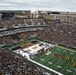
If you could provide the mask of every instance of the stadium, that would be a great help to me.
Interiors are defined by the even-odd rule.
[[[70,23],[61,22],[57,20],[55,20],[51,21],[47,19],[47,23],[45,19],[46,18],[38,17],[40,18],[35,17],[29,18],[21,17],[24,15],[17,15],[17,12],[1,12],[2,16],[0,18],[0,75],[76,75],[76,24]]]

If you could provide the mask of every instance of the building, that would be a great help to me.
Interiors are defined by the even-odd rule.
[[[34,18],[38,18],[38,11],[31,11],[31,16],[29,17]]]
[[[56,20],[60,20],[60,22],[71,23],[72,23],[76,24],[76,12],[61,12],[53,11],[55,12],[51,11],[38,11],[38,17],[46,19]]]
[[[38,11],[38,18],[45,18],[47,15],[47,11]]]
[[[24,10],[24,14],[25,18],[30,18],[31,14],[31,11],[30,10],[26,10],[25,12]]]

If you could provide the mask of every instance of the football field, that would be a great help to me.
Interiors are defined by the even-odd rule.
[[[45,66],[58,72],[64,75],[76,75],[76,50],[75,50],[68,48],[58,45],[55,45],[54,47],[50,49],[50,54],[48,55],[47,56],[45,52],[44,52],[41,54],[40,54],[31,60],[37,61],[36,62]],[[35,39],[32,39],[28,40],[24,40],[26,41],[16,45],[12,45],[9,47],[8,48],[9,49],[13,50],[11,49],[15,47],[16,46],[20,46],[18,45],[24,44],[28,42],[35,41],[35,40],[39,41],[41,40]],[[56,57],[55,54],[57,54],[63,57],[63,59],[60,57]],[[57,75],[55,74],[50,74],[53,75]],[[6,48],[7,49],[7,46]]]
[[[58,46],[56,46],[49,51],[52,52],[48,55],[47,55],[44,53],[34,58],[33,60],[43,65],[48,67],[61,73],[65,75],[76,75],[76,64],[75,66],[76,58],[76,52],[70,49],[64,47]],[[64,57],[62,60],[62,58],[58,58],[53,55],[58,54]],[[67,57],[68,57],[68,58],[67,59]]]

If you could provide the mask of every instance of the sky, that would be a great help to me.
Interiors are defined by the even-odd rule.
[[[0,10],[42,10],[47,11],[45,10],[54,11],[63,11],[76,12],[76,0],[0,0]]]

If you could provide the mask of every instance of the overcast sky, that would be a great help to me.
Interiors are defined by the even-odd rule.
[[[0,0],[0,10],[44,10],[57,11],[67,11],[76,12],[76,0]]]

